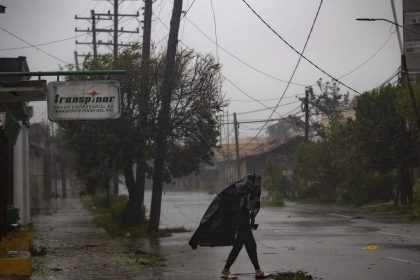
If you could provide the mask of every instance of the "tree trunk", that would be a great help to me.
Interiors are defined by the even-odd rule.
[[[140,113],[139,115],[141,127],[141,132],[139,143],[139,152],[137,160],[136,177],[136,182],[139,193],[139,201],[140,205],[144,205],[144,197],[147,162],[147,139],[149,138],[149,134],[147,130],[148,126],[149,105],[150,89],[150,56],[151,34],[152,12],[153,0],[145,0],[143,30],[142,55],[141,70],[140,68],[141,76],[141,80],[139,100]]]
[[[402,139],[400,147],[400,162],[398,170],[399,172],[400,201],[401,205],[410,205],[412,201],[412,190],[413,186],[412,181],[410,175],[410,167],[409,163],[410,153],[409,149],[410,141],[409,135],[406,129],[406,119],[401,118],[400,126],[401,130],[401,137]]]
[[[144,207],[144,194],[145,190],[146,170],[146,164],[147,166],[146,160],[142,157],[137,160],[136,175],[136,186],[138,190],[139,194],[139,204]],[[146,145],[146,143],[143,144]]]
[[[67,191],[66,178],[65,169],[65,165],[61,160],[60,165],[61,181],[62,190],[62,194],[63,198],[66,198],[67,196]]]
[[[170,117],[170,104],[174,81],[174,73],[176,53],[181,13],[182,11],[182,0],[174,0],[174,3],[171,20],[166,59],[166,65],[164,74],[164,78],[162,86],[162,95],[161,108],[159,112],[157,127],[158,127],[155,140],[154,168],[153,179],[153,187],[149,227],[149,232],[156,235],[158,232],[160,219],[162,192],[164,167],[167,145],[167,137],[169,133]]]
[[[125,227],[136,226],[140,225],[143,221],[143,217],[142,208],[139,202],[139,192],[135,180],[132,165],[129,161],[124,168],[124,173],[126,186],[129,194],[129,199],[125,209],[122,214],[122,226]]]
[[[118,174],[116,174],[113,179],[113,194],[118,195],[119,195],[119,181]]]

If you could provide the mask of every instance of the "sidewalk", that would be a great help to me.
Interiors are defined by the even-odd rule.
[[[51,279],[183,279],[219,279],[220,272],[231,247],[211,248],[200,248],[194,251],[187,245],[191,232],[179,234],[152,242],[148,239],[110,238],[103,229],[97,227],[92,223],[93,215],[82,206],[78,198],[69,198],[64,200],[59,200],[57,213],[37,215],[33,220],[36,237],[34,243],[37,248],[46,247],[47,255],[34,257],[32,280]],[[163,254],[167,260],[165,267],[146,268],[139,266],[129,253],[137,250]],[[250,275],[241,275],[240,279],[254,279],[252,268],[244,249],[233,268],[237,272],[250,272]]]
[[[36,238],[33,242],[37,248],[46,247],[47,252],[45,256],[34,257],[32,279],[36,280],[47,279],[159,279],[154,277],[156,269],[147,269],[140,267],[130,253],[137,250],[151,252],[156,251],[155,247],[147,240],[133,240],[121,238],[110,238],[103,229],[94,226],[92,222],[93,217],[91,213],[83,208],[78,198],[70,198],[63,200],[59,200],[58,212],[50,215],[46,214],[37,215],[33,220]]]

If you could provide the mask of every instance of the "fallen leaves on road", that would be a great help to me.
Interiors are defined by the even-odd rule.
[[[296,271],[298,272],[285,272],[273,274],[269,277],[272,279],[277,280],[314,280],[319,279],[321,278],[316,278],[310,275],[305,272],[301,271]]]

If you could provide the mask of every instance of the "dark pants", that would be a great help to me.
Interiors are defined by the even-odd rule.
[[[246,250],[251,261],[255,269],[255,270],[260,269],[257,254],[257,250],[256,252],[257,247],[256,243],[250,228],[249,220],[249,216],[244,213],[240,213],[239,222],[237,229],[237,234],[233,244],[233,247],[229,255],[226,263],[225,268],[229,269],[236,259],[240,252],[243,246],[245,245]]]

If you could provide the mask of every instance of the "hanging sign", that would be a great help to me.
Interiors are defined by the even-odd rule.
[[[105,81],[80,81],[50,82],[48,85],[48,118],[53,121],[68,120],[91,120],[118,119],[121,114],[120,86],[118,81],[103,80]]]

